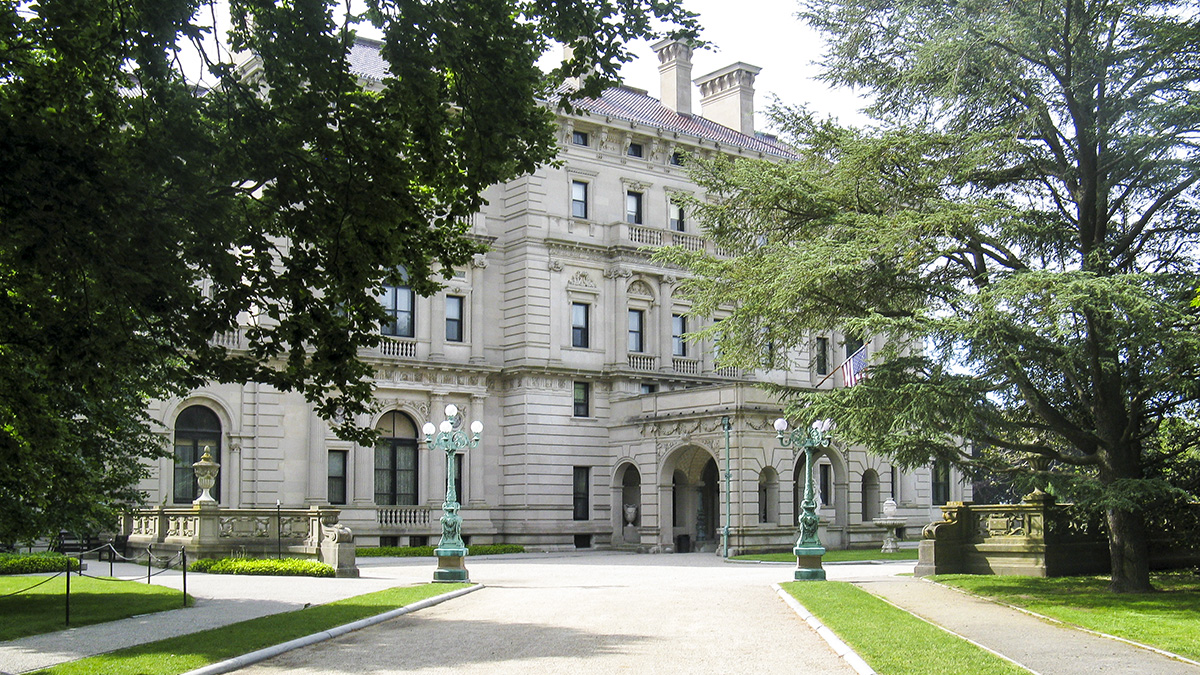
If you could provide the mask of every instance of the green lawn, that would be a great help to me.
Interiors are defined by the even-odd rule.
[[[241,622],[227,626],[124,649],[64,664],[37,672],[58,675],[91,675],[98,672],[107,675],[175,675],[253,651],[332,628],[465,587],[471,584],[436,584],[430,583],[412,587],[399,587],[295,611]]]
[[[137,615],[183,607],[181,591],[141,582],[75,576],[71,577],[70,622],[71,627],[111,621]],[[0,597],[0,613],[0,641],[65,629],[65,577],[60,576],[26,592],[13,595],[8,594],[30,587],[46,578],[37,576],[0,576]]]
[[[1027,671],[907,613],[848,583],[827,581],[823,582],[789,582],[780,585],[851,647],[877,672],[889,675],[963,675],[965,664],[970,664],[969,671],[972,675],[1029,675]]]
[[[1108,577],[1076,577],[1048,578],[1005,576],[944,575],[932,577],[937,581],[1069,623],[1153,646],[1200,661],[1200,577],[1190,573],[1155,574],[1154,585],[1160,591],[1147,594],[1113,594],[1107,590]]]
[[[918,549],[903,549],[896,553],[882,553],[877,549],[866,549],[864,550],[835,550],[827,551],[822,557],[823,562],[867,561],[880,560],[918,560]],[[796,556],[790,552],[780,553],[752,554],[735,556],[731,559],[771,562],[796,562]]]

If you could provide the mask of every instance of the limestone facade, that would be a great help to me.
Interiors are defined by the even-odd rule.
[[[560,115],[560,163],[487,190],[488,206],[471,222],[471,235],[491,246],[431,297],[414,297],[401,288],[383,300],[396,318],[382,347],[359,355],[376,366],[377,413],[358,422],[385,430],[381,447],[363,447],[337,439],[301,396],[255,384],[205,386],[182,399],[157,402],[151,412],[188,465],[202,443],[216,444],[222,477],[212,493],[224,507],[336,505],[359,545],[437,543],[446,461],[417,437],[424,423],[440,424],[446,404],[456,404],[466,422],[484,422],[483,442],[461,456],[462,533],[469,543],[515,543],[538,549],[616,546],[663,553],[682,547],[716,550],[728,520],[731,551],[788,547],[793,541],[803,458],[780,446],[770,425],[782,408],[752,384],[767,381],[803,388],[843,386],[837,367],[845,358],[841,334],[814,336],[794,369],[745,372],[716,366],[712,344],[678,340],[679,334],[701,328],[675,293],[681,272],[653,264],[646,248],[674,244],[721,254],[672,198],[685,194],[703,197],[680,162],[683,155],[712,156],[718,153],[786,161],[791,153],[770,137],[743,133],[756,68],[739,63],[702,78],[702,109],[731,118],[711,120],[690,113],[691,92],[669,91],[690,80],[690,50],[668,41],[657,45],[668,107],[638,90],[621,86],[586,104],[580,114]],[[971,497],[955,476],[924,469],[905,473],[861,449],[835,443],[814,471],[822,497],[822,539],[828,548],[878,545],[884,530],[871,524],[890,495],[915,532],[941,515],[934,503]],[[191,502],[185,478],[169,457],[156,463],[144,487],[153,503]],[[236,350],[243,337],[233,333],[219,338]],[[722,417],[731,422],[727,457]],[[355,50],[369,54],[376,46],[363,40]]]

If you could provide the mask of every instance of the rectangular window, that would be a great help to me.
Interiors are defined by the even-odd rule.
[[[382,439],[375,449],[375,503],[381,505],[417,505],[417,454],[416,439]]]
[[[446,328],[445,339],[449,342],[463,342],[463,318],[464,298],[461,296],[449,295],[446,298]]]
[[[329,503],[335,505],[343,505],[347,503],[347,494],[346,490],[347,482],[347,451],[332,450],[328,454],[328,491],[327,498]]]
[[[626,215],[627,223],[632,224],[643,224],[642,192],[628,191],[626,199]]]
[[[829,375],[829,338],[825,337],[817,337],[814,349],[815,370],[818,375]]]
[[[644,311],[632,309],[628,311],[628,352],[639,353],[644,351]]]
[[[819,497],[821,505],[829,505],[832,501],[832,468],[830,464],[819,464]]]
[[[862,348],[864,344],[863,340],[850,336],[846,336],[844,344],[845,346],[845,360],[848,360]]]
[[[387,317],[381,328],[382,335],[401,337],[414,337],[414,293],[408,286],[385,286],[379,297]]]
[[[683,337],[687,332],[687,318],[679,314],[672,314],[672,350],[673,355],[682,357],[687,355],[687,345]]]
[[[950,493],[950,468],[949,463],[939,460],[934,463],[932,470],[932,505],[944,505],[949,501]]]
[[[454,480],[457,501],[461,503],[466,503],[466,498],[463,479],[464,475],[464,454],[455,454],[455,482]]]
[[[658,391],[658,384],[642,383],[641,386],[641,394],[652,394]]]
[[[683,162],[683,155],[679,152],[673,152],[670,157],[670,164],[678,166],[682,166]]]
[[[685,228],[684,210],[682,206],[678,204],[672,203],[670,206],[670,229],[679,232],[684,232]]]
[[[574,382],[573,407],[573,413],[574,417],[590,417],[590,384],[585,382]]]
[[[573,467],[573,520],[590,520],[590,467]]]
[[[572,181],[571,201],[572,217],[585,219],[588,218],[588,183],[581,181]]]
[[[631,157],[640,158],[644,157],[644,152],[643,145],[639,143],[631,143],[628,147],[627,151],[627,155]]]
[[[585,303],[572,303],[572,346],[578,348],[588,348],[590,344],[589,315],[589,305]]]
[[[587,132],[573,131],[572,136],[572,142],[574,145],[585,146],[585,147],[589,145],[589,138]]]

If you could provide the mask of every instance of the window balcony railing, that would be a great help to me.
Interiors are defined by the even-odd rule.
[[[228,349],[241,349],[241,330],[234,330],[226,332],[214,334],[210,340],[212,344],[224,347]]]
[[[673,357],[673,365],[674,371],[681,374],[696,375],[700,372],[699,360],[685,357]]]
[[[649,228],[631,225],[629,228],[629,236],[631,241],[639,245],[652,246],[659,246],[663,245],[663,231]]]
[[[408,340],[385,337],[379,346],[380,353],[385,356],[405,358],[417,358],[417,342],[413,340]]]
[[[742,371],[736,367],[721,367],[713,370],[714,375],[718,377],[739,379],[743,377]]]
[[[425,528],[431,523],[431,509],[426,506],[379,506],[377,510],[377,523],[382,526],[391,527],[404,527]]]
[[[640,354],[628,354],[628,364],[631,369],[641,371],[654,371],[656,367],[656,361],[658,357]]]

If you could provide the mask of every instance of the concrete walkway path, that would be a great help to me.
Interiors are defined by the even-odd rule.
[[[429,575],[412,568],[407,576],[401,571],[355,579],[331,579],[188,574],[188,592],[196,601],[192,607],[138,616],[111,622],[73,628],[0,643],[0,673],[21,673],[96,654],[225,625],[272,614],[300,609],[307,604],[319,604],[408,583],[423,583]],[[146,567],[118,562],[113,567],[113,577],[135,581],[146,580]],[[156,571],[151,581],[158,585],[182,589],[182,573],[172,570]],[[108,576],[108,564],[88,560],[87,574]]]
[[[1001,654],[1039,675],[1090,675],[1096,673],[1117,673],[1135,675],[1200,675],[1200,668],[1127,643],[1043,620],[1025,613],[936,584],[909,577],[856,578],[851,573],[846,580],[854,581],[858,586],[915,614]]]
[[[250,674],[418,673],[422,674],[639,673],[697,673],[800,672],[816,674],[854,673],[769,587],[791,575],[788,569],[771,566],[725,564],[710,554],[646,555],[596,555],[566,559],[508,561],[500,559],[468,561],[472,579],[487,584],[480,592],[323,643],[291,652],[238,672]]]

